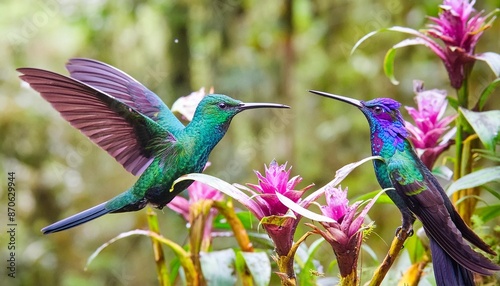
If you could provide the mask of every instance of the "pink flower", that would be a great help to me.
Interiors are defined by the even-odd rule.
[[[299,203],[302,195],[308,189],[313,186],[312,184],[300,190],[295,190],[296,185],[302,181],[301,176],[296,176],[290,179],[291,167],[286,171],[286,163],[280,166],[274,159],[269,165],[269,167],[265,166],[265,177],[260,172],[256,171],[255,172],[259,180],[259,185],[247,184],[256,191],[253,192],[254,204],[248,207],[261,222],[261,224],[275,244],[277,254],[280,256],[286,256],[290,250],[293,243],[293,236],[301,216],[294,214],[291,216],[286,214],[290,211],[277,197],[276,192],[286,197],[295,203]]]
[[[255,198],[263,211],[263,216],[278,215],[284,215],[288,210],[288,208],[280,202],[275,193],[278,192],[292,200],[293,202],[297,202],[305,191],[313,185],[311,185],[301,190],[294,190],[295,186],[303,180],[300,176],[296,176],[289,180],[291,169],[286,170],[286,163],[280,166],[274,160],[270,163],[269,167],[265,166],[265,177],[260,172],[256,171],[255,172],[259,180],[259,185],[247,184],[256,191],[256,196]],[[263,217],[259,217],[260,220]]]
[[[473,6],[476,1],[462,0],[444,0],[438,18],[434,17],[429,18],[436,24],[430,24],[427,33],[432,37],[439,39],[444,43],[445,47],[431,47],[434,51],[442,60],[448,72],[451,84],[456,89],[460,88],[465,77],[466,76],[464,66],[468,63],[475,61],[474,53],[476,45],[483,32],[490,26],[484,23],[488,17],[482,17],[483,12],[475,13]]]
[[[354,271],[356,271],[358,258],[363,235],[363,230],[362,226],[365,216],[376,200],[378,196],[369,202],[361,212],[357,213],[358,208],[361,202],[357,202],[350,206],[347,197],[347,187],[344,191],[340,188],[328,186],[325,191],[327,205],[321,206],[321,210],[324,216],[334,219],[336,222],[319,222],[325,230],[321,230],[317,227],[311,224],[306,224],[313,228],[314,232],[320,234],[331,246],[337,258],[340,272],[342,277],[346,277]]]
[[[416,94],[416,101],[418,110],[412,107],[405,107],[415,123],[414,125],[407,121],[405,125],[410,134],[410,139],[417,150],[421,154],[421,158],[425,165],[431,169],[437,157],[449,147],[452,143],[449,139],[452,136],[446,136],[447,139],[438,142],[448,128],[450,124],[456,117],[456,115],[443,117],[445,111],[447,106],[446,91],[434,89],[432,90],[424,90],[424,86],[422,81],[414,81],[414,91]]]
[[[193,204],[202,200],[206,200],[221,201],[223,198],[223,193],[204,184],[197,181],[195,181],[187,188],[189,200],[181,196],[176,196],[167,206],[174,211],[180,214],[189,222],[189,207]]]

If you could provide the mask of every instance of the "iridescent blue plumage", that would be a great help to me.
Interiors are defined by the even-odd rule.
[[[491,275],[493,271],[499,271],[500,267],[472,249],[465,239],[482,250],[491,254],[496,253],[467,226],[457,212],[446,194],[433,175],[417,156],[407,137],[408,133],[404,125],[404,121],[399,111],[400,104],[396,101],[388,98],[379,98],[365,102],[340,96],[314,91],[310,91],[317,94],[349,103],[359,108],[368,120],[371,132],[372,154],[381,156],[383,160],[374,160],[375,172],[380,185],[384,188],[395,188],[387,193],[401,211],[403,216],[402,230],[411,231],[415,216],[421,221],[430,241],[434,269],[437,285],[474,285],[472,271],[484,275]]]

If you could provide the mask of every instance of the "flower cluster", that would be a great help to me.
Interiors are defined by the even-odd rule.
[[[247,184],[254,189],[253,193],[255,201],[258,207],[258,211],[253,211],[254,215],[260,220],[263,227],[275,244],[277,254],[281,256],[286,256],[292,247],[294,234],[300,218],[296,213],[288,217],[289,208],[284,205],[278,198],[276,192],[282,195],[296,203],[298,203],[303,193],[314,185],[312,184],[300,190],[295,190],[296,185],[302,181],[301,176],[296,176],[290,179],[291,168],[286,169],[286,164],[280,165],[274,160],[267,166],[265,166],[265,176],[256,170],[255,173],[259,181],[259,185],[251,184]]]
[[[455,133],[455,129],[452,129],[441,142],[440,140],[452,121],[456,118],[456,115],[443,117],[447,106],[446,91],[434,89],[430,90],[424,90],[423,82],[419,81],[414,81],[414,90],[416,97],[417,109],[410,107],[405,107],[415,123],[414,125],[406,121],[406,127],[410,133],[410,139],[417,150],[421,159],[430,170],[440,154],[446,150],[453,142],[449,139]]]
[[[347,187],[344,191],[340,186],[339,188],[328,186],[325,190],[325,195],[327,204],[320,207],[323,215],[336,221],[333,222],[319,222],[325,230],[322,230],[311,224],[306,224],[313,228],[314,232],[320,234],[331,246],[336,255],[341,277],[350,277],[351,280],[356,279],[357,262],[362,241],[363,235],[363,229],[362,225],[369,209],[373,206],[378,196],[370,201],[360,213],[356,212],[362,202],[360,201],[350,205],[347,196]]]
[[[435,24],[430,24],[427,32],[430,36],[441,40],[445,46],[444,48],[434,43],[429,43],[431,48],[442,60],[448,72],[452,87],[457,89],[461,87],[466,74],[466,64],[471,63],[475,61],[474,52],[478,41],[482,34],[490,25],[486,21],[487,17],[482,17],[483,12],[475,13],[473,6],[476,1],[452,0],[444,0],[438,17],[429,17]]]

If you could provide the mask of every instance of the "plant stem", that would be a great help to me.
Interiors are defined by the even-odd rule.
[[[150,231],[135,230],[134,233],[138,233],[149,236],[162,243],[170,247],[175,254],[179,259],[182,267],[183,267],[186,277],[186,286],[197,286],[201,285],[193,262],[191,259],[191,255],[179,245],[157,233]]]
[[[456,147],[456,151],[454,171],[454,179],[455,181],[472,172],[472,146],[470,136],[466,130],[466,124],[467,124],[459,110],[459,115],[456,120],[456,124],[457,130],[455,143]],[[474,211],[476,204],[476,200],[472,199],[466,199],[479,195],[477,188],[461,190],[453,194],[452,200],[456,207],[458,212],[465,222],[469,225],[471,224],[471,217]],[[457,92],[459,107],[468,109],[468,95],[469,91],[468,84],[468,72],[467,75],[464,79],[462,87]]]
[[[423,273],[424,273],[424,269],[430,261],[430,260],[428,255],[424,255],[423,259],[420,261],[415,263],[406,271],[401,279],[398,283],[398,286],[416,286],[418,285]]]
[[[398,233],[394,238],[391,244],[391,246],[387,254],[382,263],[377,269],[374,274],[371,281],[370,280],[369,286],[376,286],[380,285],[388,271],[391,267],[397,257],[402,249],[403,249],[404,243],[409,236],[408,232],[401,228]]]
[[[152,238],[151,239],[153,246],[154,255],[157,274],[160,286],[170,286],[169,273],[165,261],[165,259],[161,243],[157,240]],[[160,233],[156,212],[153,211],[151,207],[148,206],[147,210],[147,214],[148,226],[151,231],[159,235]]]
[[[254,251],[252,243],[251,243],[247,232],[240,220],[235,213],[232,201],[226,201],[228,202],[220,201],[214,201],[214,207],[218,210],[220,214],[224,216],[229,224],[240,247],[243,252],[252,252]]]
[[[190,206],[190,223],[191,225],[189,233],[190,241],[190,247],[191,257],[198,276],[198,280],[200,281],[201,285],[205,284],[204,278],[202,272],[200,257],[200,253],[202,250],[202,244],[206,222],[211,208],[213,204],[213,200],[201,200],[191,205]],[[209,249],[203,249],[203,251],[207,251]]]
[[[300,244],[305,241],[306,238],[314,233],[314,232],[309,231],[306,233],[294,243],[286,256],[273,257],[276,262],[278,266],[279,272],[275,273],[281,278],[281,286],[296,286],[296,279],[294,270],[293,265],[295,254]]]
[[[359,282],[357,278],[357,268],[353,268],[352,270],[347,276],[341,277],[340,281],[338,285],[343,286],[358,286],[359,284]]]

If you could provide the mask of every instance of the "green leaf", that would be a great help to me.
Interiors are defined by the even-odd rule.
[[[179,275],[180,282],[181,281],[186,282],[185,279],[185,275],[183,275],[183,269],[181,268],[181,264],[179,258],[175,257],[174,257],[170,263],[170,265],[169,269],[171,274],[169,278],[170,280],[170,285],[176,285],[176,281]]]
[[[500,110],[496,110],[483,112],[474,112],[460,107],[460,111],[477,134],[485,147],[490,150],[494,150],[496,145],[500,140]]]
[[[367,193],[363,194],[352,199],[354,201],[365,201],[371,199],[373,199],[380,191],[381,190],[377,190]],[[384,193],[378,199],[376,203],[379,204],[394,204],[392,200]]]
[[[497,190],[488,186],[484,185],[486,186],[482,186],[482,189],[486,190],[488,192],[498,199],[499,201],[500,199],[500,190]]]
[[[482,149],[473,149],[473,153],[474,151],[479,156],[488,160],[492,160],[491,161],[500,163],[500,156],[494,151]]]
[[[438,177],[444,180],[449,181],[451,180],[453,176],[453,172],[450,168],[445,165],[440,165],[442,166],[438,166],[432,169],[432,174],[436,177]]]
[[[405,27],[397,26],[393,26],[393,27],[378,29],[380,30],[370,32],[360,39],[353,47],[351,51],[351,54],[365,41],[375,35],[381,32],[393,31],[396,32],[404,33],[419,37],[429,41],[433,41],[432,40],[422,33],[417,30]]]
[[[394,75],[394,62],[396,49],[394,47],[390,49],[389,49],[385,56],[384,61],[384,71],[386,75],[394,85],[398,85],[400,83],[396,79]]]
[[[242,251],[236,253],[238,263],[243,262],[246,266],[250,273],[256,286],[265,286],[269,285],[271,278],[271,263],[268,255],[264,252],[240,252]]]
[[[398,85],[400,83],[396,79],[394,75],[394,61],[396,52],[396,48],[397,49],[404,47],[415,45],[427,45],[426,41],[420,38],[413,38],[411,39],[406,39],[393,46],[391,49],[389,49],[385,56],[384,61],[384,71],[386,75],[394,85]]]
[[[250,211],[239,211],[239,212],[235,214],[242,223],[245,229],[252,229],[253,226],[258,224],[259,223],[257,219],[252,214]],[[213,226],[217,229],[225,230],[229,230],[232,228],[231,227],[224,216],[219,213],[214,220]]]
[[[491,167],[479,170],[464,176],[459,179],[451,184],[447,191],[447,195],[449,196],[456,192],[460,190],[476,187],[494,181],[500,181],[500,165],[495,167]]]
[[[485,223],[500,216],[500,204],[496,204],[496,205],[487,206],[478,208],[476,208],[475,212],[482,220]]]
[[[320,249],[321,243],[325,241],[322,237],[312,243],[309,247],[307,253],[307,257],[305,262],[299,274],[300,285],[307,286],[313,286],[317,285],[316,281],[318,276],[311,274],[316,272],[316,268],[314,264],[315,258],[315,253]]]
[[[425,249],[418,235],[414,235],[410,237],[409,237],[405,243],[404,247],[408,252],[412,264],[417,262],[421,260],[422,257],[425,253]]]
[[[447,98],[448,102],[453,109],[458,110],[459,106],[460,108],[457,98],[449,96],[447,96]]]
[[[243,285],[253,285],[253,280],[251,275],[248,269],[247,269],[245,261],[243,256],[241,253],[241,251],[235,250],[236,255],[235,260],[235,268],[241,281],[242,286]]]
[[[486,62],[494,73],[496,77],[500,77],[500,54],[499,54],[492,52],[486,52],[475,56],[476,59]]]
[[[491,82],[482,92],[481,94],[478,102],[479,106],[479,110],[482,110],[489,97],[492,93],[500,84],[500,78],[497,78]]]
[[[203,274],[206,281],[207,285],[212,286],[216,286],[235,285],[237,279],[235,275],[235,253],[233,249],[226,249],[226,250],[207,252],[200,253],[200,261]]]
[[[140,230],[139,229],[121,233],[107,242],[103,244],[98,248],[92,254],[87,260],[86,269],[90,264],[98,255],[104,249],[115,242],[124,238],[135,235],[141,235],[150,237],[157,240],[171,248],[179,259],[181,264],[186,271],[193,271],[194,267],[191,260],[189,254],[181,246],[170,240],[152,231],[144,230]]]

